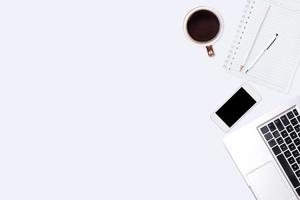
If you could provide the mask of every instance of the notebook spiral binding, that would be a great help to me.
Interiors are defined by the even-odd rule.
[[[251,17],[252,11],[253,11],[256,0],[247,0],[247,3],[244,9],[242,17],[238,27],[236,33],[229,51],[224,64],[224,68],[230,69],[236,56],[238,50],[240,46],[241,41],[243,38],[243,36],[246,31],[247,27],[247,25]]]

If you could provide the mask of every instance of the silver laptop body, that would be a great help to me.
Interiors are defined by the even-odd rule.
[[[238,130],[228,135],[224,138],[224,142],[227,149],[243,177],[257,199],[262,200],[293,200],[300,199],[300,113],[300,97],[296,97],[285,104]]]

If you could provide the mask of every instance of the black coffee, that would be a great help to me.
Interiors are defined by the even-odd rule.
[[[189,18],[187,22],[187,30],[189,34],[195,41],[202,42],[207,42],[215,38],[219,32],[220,27],[220,23],[218,18],[213,12],[206,10],[199,10],[192,14]]]

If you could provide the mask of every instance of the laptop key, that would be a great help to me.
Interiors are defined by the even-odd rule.
[[[300,116],[297,116],[298,121],[300,122]]]
[[[297,188],[300,184],[292,169],[290,167],[287,161],[283,155],[284,154],[281,154],[277,156],[277,158],[283,169],[288,177],[294,188]]]
[[[296,149],[296,146],[293,144],[291,144],[287,147],[289,147],[290,151],[292,151]]]
[[[284,129],[284,127],[281,121],[279,120],[281,119],[276,119],[274,122],[278,130],[280,131]]]
[[[290,125],[286,127],[286,128],[289,133],[293,131],[293,127]]]
[[[297,163],[300,164],[300,157],[299,157],[297,158],[296,159]]]
[[[285,126],[289,125],[290,123],[287,117],[285,116],[287,115],[282,115],[284,116],[280,117],[281,120]]]
[[[283,143],[284,143],[284,141],[282,137],[277,138],[276,140],[279,146],[280,145]],[[300,140],[299,141],[300,143]]]
[[[280,135],[278,131],[277,130],[272,133],[275,138],[278,138]]]
[[[288,150],[284,152],[285,157],[288,158],[292,155],[290,151]]]
[[[298,195],[299,197],[300,195],[300,188],[297,188],[296,191]]]
[[[295,171],[299,169],[299,167],[297,163],[296,163],[292,165],[292,169]]]
[[[260,129],[263,134],[267,134],[265,133],[269,132],[269,130],[267,126],[265,126]]]
[[[289,145],[291,142],[292,144],[292,139],[290,137],[286,137],[288,138],[285,138],[285,142]]]
[[[276,130],[276,128],[273,122],[272,122],[268,124],[269,129],[272,131]]]
[[[297,132],[299,133],[300,131],[300,126],[298,125],[297,124],[294,128],[296,131]]]
[[[275,140],[273,139],[268,142],[270,147],[272,148],[273,147],[277,144]]]
[[[294,140],[294,142],[297,146],[300,145],[300,139],[298,138]]]
[[[294,118],[294,115],[292,111],[291,111],[287,113],[288,118],[290,119]]]
[[[265,135],[264,136],[267,141],[273,138],[272,134],[270,133],[268,133]]]
[[[294,139],[298,137],[296,133],[297,132],[292,132],[290,135],[292,139]]]
[[[298,122],[296,118],[293,118],[291,121],[292,125],[294,126],[298,125]]]
[[[299,170],[295,172],[297,177],[300,177],[300,170]]]
[[[298,109],[294,109],[293,111],[296,116],[300,115],[299,114],[297,110]]]
[[[288,160],[289,164],[291,164],[295,163],[295,159],[292,157],[291,156]]]
[[[280,133],[283,138],[287,137],[288,135],[287,131],[283,130],[285,131],[283,131]]]
[[[286,145],[287,144],[282,144],[280,147],[282,151],[284,151],[288,149]]]
[[[295,158],[299,156],[300,155],[298,150],[293,151],[292,153]]]
[[[277,155],[281,153],[281,151],[279,147],[277,146],[273,147],[272,149],[275,155]]]

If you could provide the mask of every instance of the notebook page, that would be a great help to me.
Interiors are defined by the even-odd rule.
[[[300,10],[300,1],[298,0],[263,0],[270,3],[271,4],[277,5],[283,7],[284,7],[291,10],[298,11]]]
[[[242,20],[238,28],[238,31],[233,45],[228,57],[230,58],[226,66],[229,70],[238,71],[239,73],[240,67],[244,61],[247,57],[248,53],[255,41],[257,35],[259,34],[261,26],[262,26],[268,11],[270,7],[270,4],[262,0],[252,0],[248,2],[245,12],[242,18]]]
[[[269,11],[251,52],[248,62],[248,66],[255,58],[266,46],[275,35],[277,33],[279,34],[277,39],[271,47],[260,59],[252,69],[248,73],[249,78],[276,88],[279,90],[287,92],[291,83],[299,62],[300,56],[300,13],[276,5],[272,5]]]

